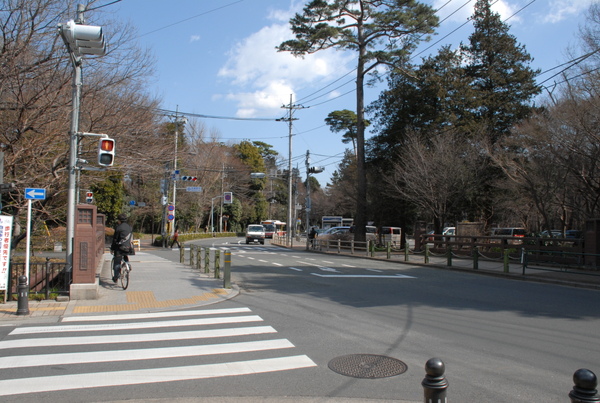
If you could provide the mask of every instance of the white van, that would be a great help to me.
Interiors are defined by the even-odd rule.
[[[380,244],[385,245],[389,242],[392,247],[399,248],[401,245],[401,228],[399,227],[382,226],[379,230],[379,240]]]
[[[259,224],[252,224],[247,227],[246,234],[246,244],[257,242],[264,245],[265,239],[265,229],[263,225]]]

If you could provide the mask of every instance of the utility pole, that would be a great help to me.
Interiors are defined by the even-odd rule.
[[[310,241],[309,236],[310,237],[309,231],[310,223],[311,199],[310,194],[310,175],[309,171],[310,167],[310,152],[311,151],[307,150],[305,163],[306,167],[306,200],[305,204],[306,222],[306,250],[309,250],[310,246]]]
[[[289,155],[288,168],[289,172],[288,183],[288,212],[287,219],[286,242],[288,245],[293,246],[292,230],[293,226],[292,219],[293,196],[292,179],[293,172],[292,163],[292,138],[293,120],[298,120],[293,117],[293,111],[297,109],[302,109],[303,107],[293,104],[293,94],[290,94],[290,101],[289,105],[284,105],[281,107],[288,110],[288,118],[277,119],[280,121],[287,121],[289,126]]]
[[[179,124],[178,113],[178,105],[176,106],[175,121],[175,141],[174,152],[173,175],[173,193],[172,204],[175,208],[173,216],[173,221],[171,226],[170,233],[171,237],[174,235],[177,218],[176,204],[177,174],[176,175],[177,167],[178,143],[179,132],[178,131]]]

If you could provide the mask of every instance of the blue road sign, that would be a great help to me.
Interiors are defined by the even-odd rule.
[[[46,191],[45,189],[37,188],[26,188],[25,191],[25,198],[27,199],[40,200],[45,200],[46,196]]]

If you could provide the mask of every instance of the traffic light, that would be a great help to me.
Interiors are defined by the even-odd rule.
[[[181,179],[183,181],[190,181],[194,182],[197,181],[197,177],[193,176],[182,176]]]
[[[321,166],[322,167],[310,167],[308,171],[309,173],[313,173],[314,174],[323,172],[325,169],[325,168]]]
[[[98,151],[98,164],[102,166],[112,166],[114,162],[115,150],[115,140],[110,138],[101,138],[99,142]]]
[[[86,193],[86,203],[92,203],[93,201],[93,192],[89,191],[87,192]]]
[[[58,24],[59,31],[65,42],[69,48],[76,56],[87,55],[95,55],[102,56],[106,54],[106,46],[102,31],[102,27],[96,26],[81,25],[76,24],[72,19],[65,24]]]

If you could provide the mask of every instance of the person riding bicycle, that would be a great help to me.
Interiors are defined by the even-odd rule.
[[[110,250],[114,253],[113,268],[113,275],[112,279],[115,283],[118,281],[120,274],[122,260],[128,261],[128,255],[134,255],[135,251],[132,244],[132,239],[133,235],[131,226],[127,223],[128,217],[126,214],[122,213],[117,218],[118,225],[116,226]]]

